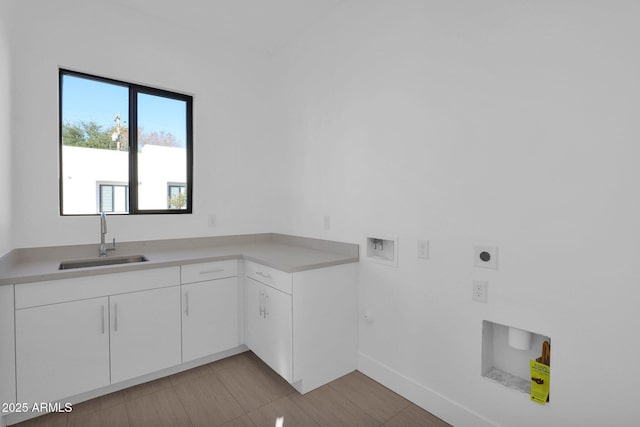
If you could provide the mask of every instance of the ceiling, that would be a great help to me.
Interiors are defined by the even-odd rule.
[[[116,0],[121,6],[132,9],[161,20],[188,27],[206,36],[228,39],[248,48],[266,53],[272,53],[286,45],[327,14],[334,8],[347,0]]]

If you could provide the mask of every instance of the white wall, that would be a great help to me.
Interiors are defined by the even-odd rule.
[[[97,242],[99,225],[97,217],[63,217],[59,215],[58,182],[58,67],[65,68],[187,93],[194,95],[194,215],[122,216],[109,218],[110,236],[122,241],[272,231],[275,219],[281,217],[282,168],[278,156],[278,142],[272,140],[270,129],[273,124],[268,106],[269,73],[265,70],[266,58],[233,45],[229,40],[209,40],[194,31],[187,22],[165,22],[107,2],[85,2],[66,0],[54,2],[30,0],[18,2],[13,19],[16,23],[11,39],[15,47],[11,67],[15,71],[12,82],[16,95],[13,104],[15,137],[12,142],[15,169],[13,173],[16,194],[13,213],[14,247],[24,247]],[[207,214],[216,214],[218,227],[208,228]]]
[[[2,203],[0,201],[0,257],[12,249],[11,214],[12,183],[11,174],[11,90],[10,82],[11,72],[10,49],[8,35],[8,19],[10,2],[0,2],[0,9],[0,179],[3,189]]]
[[[638,118],[640,98],[639,2],[627,1],[485,1],[353,0],[342,5],[334,14],[278,56],[274,63],[281,77],[274,91],[283,94],[281,122],[292,168],[290,233],[362,243],[368,231],[400,236],[399,268],[361,261],[359,284],[360,311],[371,310],[376,318],[373,324],[360,323],[361,367],[383,379],[389,368],[399,374],[386,376],[412,393],[414,399],[459,427],[496,424],[503,426],[567,426],[632,425],[640,416],[636,391],[640,385],[637,302],[640,298],[640,220],[640,152]],[[552,340],[552,398],[545,408],[529,401],[527,396],[480,377],[482,319],[547,334]],[[472,248],[475,243],[499,245],[499,271],[472,268]],[[471,302],[471,280],[475,278],[489,281],[489,304]],[[431,258],[426,262],[416,259],[416,239],[430,239]],[[323,214],[332,216],[332,230],[323,232]]]

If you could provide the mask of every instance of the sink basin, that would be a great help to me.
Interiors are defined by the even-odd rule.
[[[113,265],[144,262],[149,260],[144,255],[132,255],[130,256],[108,257],[104,257],[88,259],[64,261],[60,263],[59,270],[63,270],[79,268],[93,267]]]

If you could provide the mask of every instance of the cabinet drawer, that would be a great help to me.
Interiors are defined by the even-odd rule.
[[[179,285],[179,267],[173,267],[162,268],[134,271],[55,280],[20,284],[15,286],[15,308],[20,309],[37,306],[98,297]]]
[[[181,283],[183,284],[199,282],[224,278],[237,276],[238,272],[238,262],[235,258],[231,260],[217,261],[204,263],[190,264],[181,266]]]
[[[292,294],[292,274],[285,272],[266,266],[250,261],[245,261],[245,272],[248,277],[282,291],[288,294]]]

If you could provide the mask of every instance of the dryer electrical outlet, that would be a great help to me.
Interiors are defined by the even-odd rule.
[[[479,267],[493,269],[498,269],[498,246],[474,246],[474,266]]]

